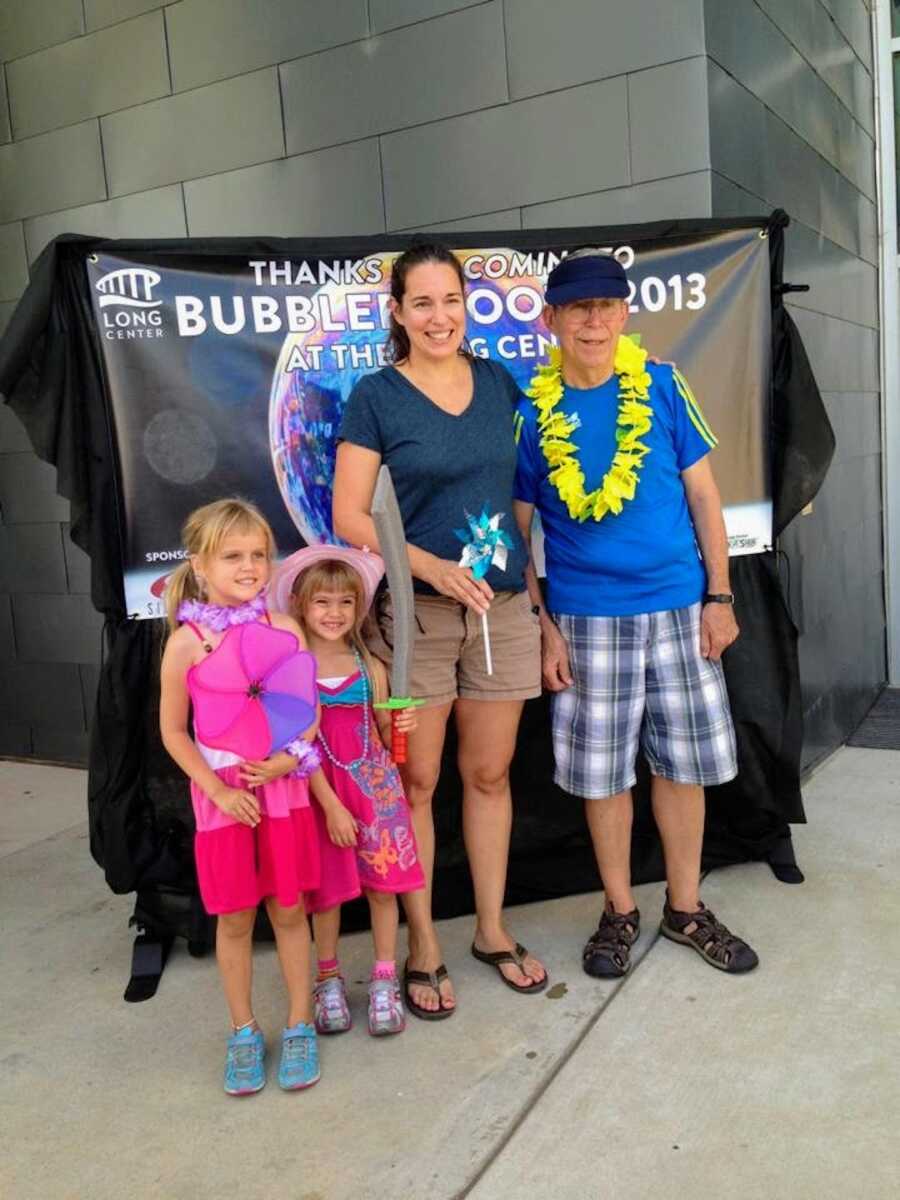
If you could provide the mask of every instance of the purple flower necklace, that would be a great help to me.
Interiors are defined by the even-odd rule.
[[[179,622],[184,623],[191,622],[209,629],[216,633],[223,633],[229,628],[265,619],[267,608],[263,595],[259,594],[251,600],[235,606],[219,605],[194,599],[186,599],[179,605],[176,615]]]

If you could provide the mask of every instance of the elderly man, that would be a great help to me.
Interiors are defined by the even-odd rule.
[[[554,692],[553,735],[557,784],[583,799],[606,901],[599,925],[583,950],[583,967],[593,977],[626,975],[640,922],[630,881],[632,796],[638,748],[647,756],[652,776],[652,806],[664,850],[668,888],[660,932],[694,949],[711,965],[734,974],[757,966],[756,952],[719,922],[698,897],[706,786],[725,782],[737,775],[735,742],[720,657],[738,635],[729,583],[727,542],[720,499],[707,455],[717,443],[684,378],[670,366],[647,363],[645,353],[623,334],[628,315],[628,280],[619,262],[598,252],[580,251],[565,258],[549,275],[544,319],[560,348],[535,376],[515,418],[520,455],[514,493],[517,521],[527,544],[536,507],[543,525],[547,581],[547,609],[532,567],[527,584],[542,626],[544,682]]]

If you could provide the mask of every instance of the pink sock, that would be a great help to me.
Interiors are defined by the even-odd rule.
[[[393,979],[396,974],[396,965],[395,960],[376,960],[373,967],[372,974],[372,979]]]
[[[317,960],[317,978],[320,981],[339,974],[339,962],[336,958],[325,960]]]

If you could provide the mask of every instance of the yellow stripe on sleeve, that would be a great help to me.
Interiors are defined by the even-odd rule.
[[[673,377],[676,387],[685,404],[689,419],[705,442],[712,448],[718,445],[718,441],[711,429],[687,381],[678,369],[673,368]]]

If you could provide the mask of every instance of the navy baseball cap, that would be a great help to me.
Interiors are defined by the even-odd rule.
[[[545,293],[546,302],[552,306],[580,300],[606,298],[626,298],[629,293],[627,275],[620,263],[611,256],[598,254],[566,256],[550,273]]]

